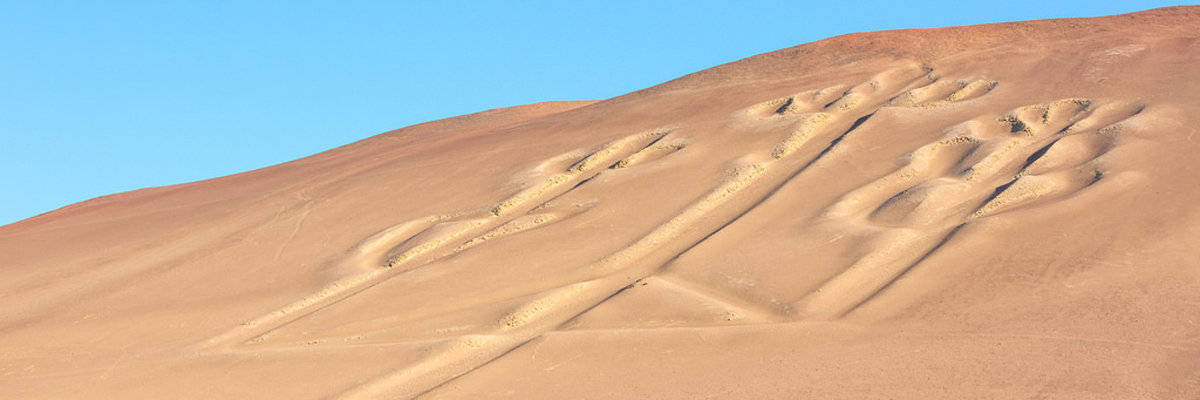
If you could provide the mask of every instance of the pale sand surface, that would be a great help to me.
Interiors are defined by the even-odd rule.
[[[607,101],[545,103],[495,110],[408,127],[290,163],[213,180],[105,196],[0,228],[0,398],[472,398],[1000,398],[1200,398],[1200,136],[1200,6],[1118,16],[847,35],[741,60]]]

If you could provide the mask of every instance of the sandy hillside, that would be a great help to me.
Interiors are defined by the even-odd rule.
[[[490,111],[408,127],[286,164],[212,180],[99,197],[0,229],[0,397],[39,399],[594,398],[724,398],[927,399],[935,398],[1200,399],[1200,14],[1200,6],[1118,16],[847,35],[745,59],[606,101],[545,103]]]

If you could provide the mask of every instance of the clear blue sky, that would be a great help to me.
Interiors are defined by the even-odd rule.
[[[487,109],[548,100],[604,99],[657,84],[685,74],[757,54],[850,32],[1116,14],[1176,4],[1154,1],[1005,1],[977,7],[966,1],[916,2],[774,2],[682,1],[527,2],[515,1],[456,5],[449,2],[355,1],[0,1],[0,224],[7,224],[99,195],[210,178],[277,164],[408,125]]]

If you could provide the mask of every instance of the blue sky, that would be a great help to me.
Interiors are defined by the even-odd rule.
[[[964,1],[918,2],[763,2],[691,1],[521,2],[468,3],[379,1],[87,1],[0,1],[0,226],[104,194],[211,178],[285,162],[404,126],[483,110],[541,101],[609,98],[740,58],[851,32],[1117,14],[1177,4],[1151,1],[1009,1],[976,7]]]

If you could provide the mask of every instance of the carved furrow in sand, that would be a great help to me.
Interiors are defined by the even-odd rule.
[[[643,278],[655,274],[662,266],[749,211],[822,155],[885,102],[923,78],[929,71],[920,67],[886,72],[866,83],[841,92],[816,112],[802,113],[794,101],[778,107],[776,112],[780,117],[797,118],[795,129],[784,137],[775,147],[760,154],[749,155],[733,168],[725,181],[637,241],[589,266],[597,277],[547,291],[500,319],[491,333],[460,337],[437,347],[424,360],[400,368],[341,394],[338,398],[412,398],[468,372],[563,324],[609,299]],[[815,142],[827,144],[818,148],[807,144]]]
[[[798,317],[810,319],[835,319],[847,314],[874,296],[946,243],[967,223],[1021,207],[1054,200],[1080,191],[1102,179],[1106,170],[1100,157],[1116,145],[1120,122],[1141,112],[1145,106],[1137,103],[1116,103],[1099,105],[1088,99],[1065,99],[1045,104],[1022,107],[997,118],[973,120],[948,129],[946,137],[910,152],[907,165],[891,174],[845,195],[826,211],[826,223],[856,226],[879,231],[873,242],[872,251],[792,306]]]
[[[526,216],[530,211],[590,180],[608,167],[653,148],[670,131],[660,129],[619,139],[583,156],[563,170],[546,174],[512,196],[484,209],[461,212],[449,215],[433,216],[396,225],[360,241],[340,263],[349,268],[368,271],[335,281],[318,291],[253,320],[205,342],[202,347],[207,348],[262,342],[275,330],[287,324],[407,271],[489,240],[530,229],[571,216],[578,210],[563,212],[543,212]],[[545,162],[544,166],[579,157],[573,153]]]

